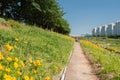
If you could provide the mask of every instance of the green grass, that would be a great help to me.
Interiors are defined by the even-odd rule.
[[[66,36],[52,32],[46,31],[42,29],[35,26],[25,25],[27,24],[21,24],[18,22],[11,20],[10,20],[3,22],[5,23],[11,26],[4,27],[6,26],[0,27],[0,51],[4,57],[4,59],[0,59],[0,64],[2,64],[5,70],[6,66],[10,68],[11,70],[9,73],[4,70],[1,70],[0,73],[0,79],[4,79],[3,78],[5,74],[16,77],[17,79],[18,80],[23,80],[25,75],[30,76],[28,77],[32,76],[34,79],[32,80],[45,80],[45,77],[48,76],[52,79],[52,77],[59,73],[65,66],[68,62],[68,58],[72,49],[73,43],[74,41],[70,38]],[[10,56],[13,60],[15,57],[18,58],[18,64],[21,62],[19,61],[23,61],[25,65],[26,66],[22,68],[19,66],[19,68],[15,69],[14,68],[13,64],[14,60],[11,62],[10,62],[6,60]],[[39,60],[42,65],[40,66],[34,66],[34,61]],[[7,51],[7,49],[5,46],[6,43],[13,47],[10,51]],[[16,73],[17,71],[21,71],[22,75],[20,76],[19,77]],[[32,58],[33,62],[33,63],[29,63],[29,59]],[[38,72],[36,73],[35,73],[31,70],[34,69]],[[3,21],[0,21],[1,24],[2,22]],[[4,21],[3,18],[2,20]],[[15,47],[12,46],[17,46]],[[19,40],[16,40],[17,39]],[[8,65],[9,64],[11,65]]]
[[[112,51],[112,49],[118,52],[120,52],[120,39],[108,38],[103,38],[105,39],[96,37],[93,38],[92,36],[91,38],[87,38],[87,40],[88,40],[103,47],[109,49],[111,49]]]
[[[100,70],[97,70],[97,72],[99,75],[101,79],[102,80],[120,80],[120,55],[118,54],[113,53],[115,52],[111,52],[96,45],[90,42],[86,41],[81,41],[81,46],[82,44],[83,49],[85,52],[87,54],[91,56],[91,61],[96,64],[100,64],[101,65],[96,67]]]

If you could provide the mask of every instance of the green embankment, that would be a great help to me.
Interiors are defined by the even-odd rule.
[[[90,37],[92,38],[88,38],[86,39],[96,44],[101,46],[102,47],[107,49],[111,51],[114,51],[120,53],[120,39],[110,38],[103,38],[93,37],[95,38]]]
[[[81,44],[83,48],[83,50],[84,50],[86,54],[90,55],[90,58],[92,62],[92,63],[96,64],[93,66],[96,67],[96,70],[101,79],[102,80],[120,80],[120,55],[115,53],[116,52],[112,52],[101,47],[89,41],[85,40],[81,40]]]
[[[67,63],[70,53],[72,49],[74,40],[71,38],[70,37],[59,34],[52,32],[46,31],[42,29],[35,27],[37,26],[32,26],[21,23],[11,20],[5,21],[5,20],[1,18],[0,21],[0,80],[4,79],[6,80],[8,76],[12,80],[27,80],[28,77],[31,80],[48,80],[52,79],[52,77],[59,73],[65,66]]]

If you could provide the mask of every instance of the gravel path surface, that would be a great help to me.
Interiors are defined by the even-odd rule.
[[[95,73],[92,72],[92,68],[90,64],[89,65],[89,61],[88,61],[83,53],[82,49],[79,43],[77,41],[74,46],[74,50],[70,60],[70,63],[68,64],[67,73],[66,71],[66,76],[65,80],[99,80],[95,74]]]

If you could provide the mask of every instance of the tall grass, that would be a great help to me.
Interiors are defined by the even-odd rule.
[[[102,80],[120,80],[120,55],[114,53],[114,54],[109,51],[108,51],[101,47],[90,42],[85,40],[81,40],[80,42],[85,52],[86,53],[87,53],[92,56],[91,58],[94,63],[100,64],[101,68],[99,72],[100,73],[98,73]]]
[[[0,30],[0,68],[0,80],[5,79],[7,80],[6,77],[11,77],[11,80],[13,80],[13,78],[16,78],[16,80],[26,80],[26,78],[29,78],[29,80],[51,80],[53,76],[60,72],[64,67],[67,63],[67,60],[69,56],[72,49],[73,44],[74,40],[71,38],[67,36],[62,35],[57,33],[46,31],[35,26],[25,25],[27,24],[21,24],[18,22],[11,20],[9,20],[5,22],[11,26],[7,27],[1,27]],[[15,63],[19,65],[18,66],[16,69]],[[11,69],[9,70],[11,71],[6,71],[7,68]],[[18,61],[16,62],[15,58],[16,59],[17,57]],[[10,58],[13,60],[9,61],[9,59]],[[21,76],[20,74],[21,72]]]
[[[102,38],[94,37],[90,37],[92,38],[88,38],[86,39],[101,46],[105,48],[113,50],[113,51],[120,52],[120,47],[119,49],[120,45],[120,39],[110,38]]]

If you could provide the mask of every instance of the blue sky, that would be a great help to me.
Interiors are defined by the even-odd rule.
[[[91,32],[94,27],[98,27],[102,25],[107,24],[114,22],[117,22],[115,21],[120,20],[120,0],[58,0],[59,3],[61,7],[62,7],[66,14],[65,13],[64,17],[68,22],[70,25],[71,31],[71,35],[79,36],[79,35],[88,33],[91,34]]]

